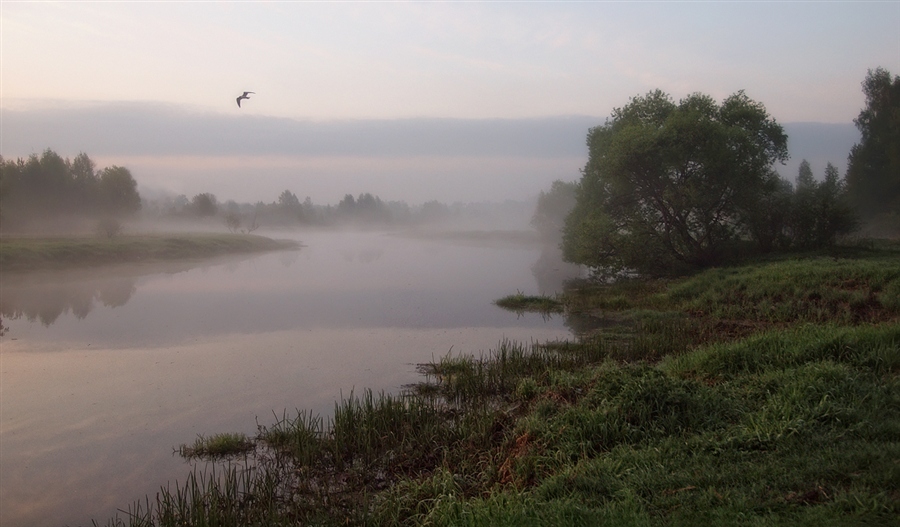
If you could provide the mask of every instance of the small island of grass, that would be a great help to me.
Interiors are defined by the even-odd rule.
[[[505,309],[519,313],[530,312],[536,312],[544,314],[561,313],[564,311],[564,304],[559,299],[550,297],[545,295],[526,295],[521,292],[498,299],[494,303],[498,306]]]
[[[125,235],[107,238],[93,236],[73,237],[4,237],[0,242],[0,269],[4,272],[43,269],[59,269],[123,263],[153,262],[170,260],[207,258],[226,255],[281,250],[297,249],[301,244],[290,240],[278,240],[251,234],[201,233],[197,234],[147,234]]]

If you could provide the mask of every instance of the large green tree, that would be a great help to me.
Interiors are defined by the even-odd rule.
[[[849,156],[846,180],[849,194],[861,215],[868,220],[884,214],[900,216],[900,76],[893,76],[882,67],[869,71],[862,85],[866,100],[866,106],[854,121],[861,134],[861,141],[853,147]]]
[[[612,272],[627,270],[657,274],[717,263],[726,255],[729,245],[743,237],[758,238],[761,202],[780,188],[780,181],[772,166],[787,159],[787,136],[762,105],[738,91],[720,104],[705,94],[692,94],[676,104],[668,95],[658,90],[632,99],[628,105],[614,109],[606,123],[588,132],[589,157],[579,182],[575,207],[565,222],[563,253],[567,260]]]

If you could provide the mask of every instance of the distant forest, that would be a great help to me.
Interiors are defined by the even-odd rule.
[[[189,199],[186,195],[162,198],[146,202],[143,216],[148,219],[167,220],[202,220],[213,223],[221,221],[232,232],[252,232],[258,228],[321,227],[353,226],[358,227],[385,227],[418,226],[451,221],[456,222],[487,222],[499,216],[522,216],[525,204],[511,202],[503,204],[446,204],[435,200],[419,205],[411,205],[403,201],[385,201],[371,193],[347,194],[336,204],[317,205],[307,196],[303,201],[291,190],[285,190],[272,202],[241,203],[231,200],[220,202],[212,193],[200,193]]]
[[[136,181],[126,167],[113,166],[98,170],[94,161],[85,153],[80,153],[72,161],[47,148],[41,155],[34,154],[25,159],[5,160],[0,156],[0,229],[6,233],[48,231],[70,233],[94,229],[110,237],[119,233],[122,221],[139,220],[198,224],[238,232],[252,232],[260,228],[320,227],[352,226],[376,228],[425,225],[451,221],[459,223],[489,223],[503,217],[527,218],[531,211],[528,204],[512,202],[500,204],[447,204],[435,201],[413,206],[402,201],[385,201],[371,193],[347,194],[337,204],[319,205],[307,197],[302,201],[290,190],[285,190],[271,202],[239,203],[231,199],[221,203],[211,191],[189,197],[184,195],[147,198],[138,194]]]

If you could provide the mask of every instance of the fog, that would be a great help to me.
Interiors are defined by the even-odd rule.
[[[243,202],[272,201],[285,189],[323,204],[335,203],[347,194],[371,193],[385,200],[401,200],[413,204],[436,200],[444,203],[517,200],[531,200],[555,180],[576,181],[587,159],[586,134],[591,127],[604,124],[604,116],[566,116],[520,119],[438,119],[430,118],[314,121],[262,116],[247,112],[213,113],[176,105],[136,102],[126,103],[65,104],[3,110],[0,153],[7,160],[51,149],[66,158],[85,152],[101,166],[118,165],[131,169],[142,195],[214,193],[219,199]],[[860,138],[853,124],[783,123],[789,138],[790,162],[776,169],[791,182],[802,159],[809,160],[816,175],[831,161],[843,174],[850,149]]]

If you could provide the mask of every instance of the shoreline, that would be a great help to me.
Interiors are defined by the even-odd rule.
[[[124,263],[158,262],[208,258],[234,254],[241,254],[285,250],[298,250],[303,245],[293,240],[278,240],[253,234],[171,233],[123,235],[110,238],[86,237],[11,237],[7,236],[0,240],[0,272],[25,272],[40,270],[96,267]]]

